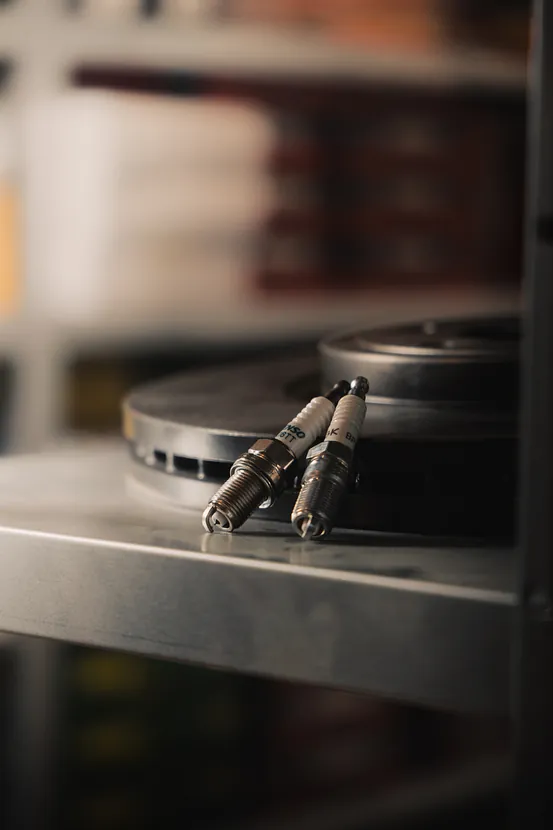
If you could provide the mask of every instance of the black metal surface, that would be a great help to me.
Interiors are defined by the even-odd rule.
[[[517,619],[515,659],[513,665],[513,695],[517,756],[516,823],[517,828],[549,828],[553,826],[553,237],[550,232],[553,215],[553,3],[538,0],[535,4],[531,115],[529,130],[529,182],[525,338],[523,368],[523,428],[521,445],[520,578],[519,609]]]

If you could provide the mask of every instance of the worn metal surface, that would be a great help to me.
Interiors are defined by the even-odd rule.
[[[357,533],[339,534],[328,544],[307,543],[273,524],[253,523],[233,536],[204,534],[198,514],[169,509],[143,497],[138,485],[127,493],[124,478],[126,456],[122,447],[93,447],[0,462],[0,629],[345,688],[367,691],[443,707],[505,711],[508,705],[509,638],[513,605],[512,556],[508,550],[461,547],[425,547]]]

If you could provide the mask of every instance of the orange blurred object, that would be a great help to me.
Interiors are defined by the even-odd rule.
[[[431,15],[439,14],[446,4],[441,0],[299,0],[304,5],[309,5],[314,13],[319,10],[321,16],[330,15],[337,17],[353,16],[358,17],[367,17],[373,14],[378,15],[416,14]]]
[[[366,44],[372,47],[426,50],[442,43],[445,38],[445,8],[443,2],[437,0],[343,0],[339,3],[335,0],[325,0],[321,4],[313,3],[325,9],[323,22],[326,30],[334,37],[354,43]]]
[[[230,13],[246,21],[286,26],[309,25],[322,29],[337,39],[384,48],[427,49],[443,41],[445,29],[444,22],[446,8],[441,0],[231,0]]]
[[[434,23],[424,23],[417,20],[406,23],[402,20],[400,26],[391,20],[377,24],[363,20],[352,20],[330,27],[329,34],[335,39],[349,43],[369,46],[374,49],[399,49],[407,51],[429,51],[443,44],[445,40],[445,33],[443,27]]]
[[[19,278],[18,247],[18,213],[17,194],[11,183],[0,180],[0,316],[11,314],[16,309],[18,297]]]

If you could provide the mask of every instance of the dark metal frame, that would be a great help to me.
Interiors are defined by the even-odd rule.
[[[526,315],[523,361],[523,409],[520,460],[520,520],[519,539],[520,563],[519,604],[517,610],[512,680],[517,763],[515,821],[519,828],[553,827],[553,4],[548,0],[536,0],[534,4],[532,73],[530,87],[530,112],[528,138],[528,177]]]

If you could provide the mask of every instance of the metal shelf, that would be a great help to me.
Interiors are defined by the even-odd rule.
[[[410,55],[369,51],[365,48],[337,44],[323,36],[297,30],[278,29],[237,23],[230,23],[181,27],[165,22],[110,25],[67,21],[58,27],[58,44],[60,51],[73,61],[101,60],[121,64],[133,62],[158,68],[201,71],[215,71],[323,78],[328,77],[446,85],[459,83],[521,88],[525,83],[525,71],[523,62],[497,57],[483,50],[446,50],[430,54]]]
[[[8,459],[0,463],[0,486],[4,495],[0,515],[0,629],[236,670],[370,692],[441,707],[481,711],[507,711],[509,644],[514,597],[511,551],[468,547],[424,547],[414,542],[400,546],[365,534],[338,534],[328,545],[305,544],[274,523],[251,522],[246,531],[232,536],[203,534],[198,514],[177,511],[127,492],[124,480],[126,452],[120,445],[77,445],[53,453]]]
[[[18,43],[21,30],[21,14],[11,7],[4,8],[0,7],[0,59],[13,57],[14,53],[14,46]]]
[[[0,350],[11,357],[27,352],[34,346],[43,349],[43,342],[54,343],[57,359],[88,349],[129,347],[176,342],[188,345],[208,345],[213,343],[274,341],[318,337],[332,329],[372,324],[376,325],[433,317],[460,316],[516,313],[520,305],[520,290],[516,287],[487,287],[396,290],[376,287],[360,291],[301,297],[271,296],[248,299],[218,310],[215,316],[212,306],[194,307],[175,316],[146,314],[131,316],[120,313],[106,313],[101,316],[48,319],[43,316],[17,315],[0,319]]]
[[[232,72],[236,74],[366,80],[431,84],[439,86],[465,85],[523,90],[526,80],[524,62],[489,50],[473,48],[446,47],[431,53],[412,53],[369,50],[365,47],[338,43],[323,35],[297,28],[280,28],[240,22],[192,22],[179,24],[169,18],[154,20],[136,19],[105,21],[92,17],[64,14],[62,9],[43,11],[36,21],[37,7],[23,2],[22,6],[0,12],[0,54],[14,60],[29,50],[29,35],[33,40],[39,37],[43,54],[55,55],[56,63],[65,67],[90,61],[124,65],[134,64],[161,69],[184,71]]]

